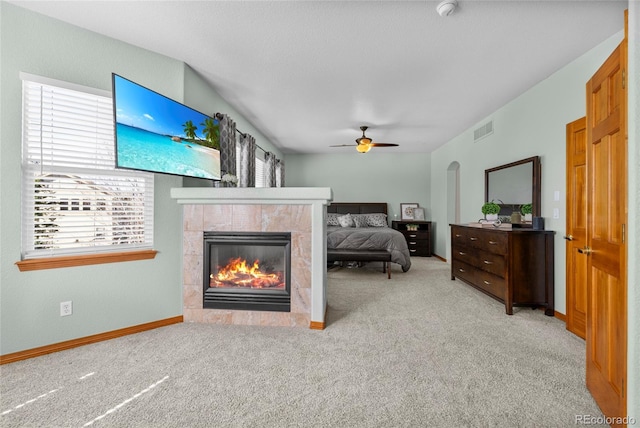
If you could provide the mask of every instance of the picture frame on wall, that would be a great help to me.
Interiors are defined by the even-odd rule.
[[[401,220],[414,220],[414,209],[419,207],[419,203],[400,203]]]
[[[425,209],[423,208],[417,207],[413,209],[414,220],[419,221],[424,221],[425,219]]]

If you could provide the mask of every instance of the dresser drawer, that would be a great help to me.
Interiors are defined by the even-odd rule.
[[[467,246],[497,254],[501,254],[503,255],[507,253],[508,239],[506,233],[483,229],[474,227],[464,228],[459,228],[457,227],[452,229],[452,244],[454,248],[458,245]]]
[[[406,241],[411,256],[424,256],[428,257],[431,256],[430,237],[430,233],[427,231],[402,231]]]
[[[485,271],[479,271],[476,276],[476,286],[484,290],[490,294],[504,301],[506,296],[506,283],[505,278],[497,276]]]
[[[476,267],[480,269],[491,273],[501,277],[506,277],[506,259],[503,255],[480,251],[477,249],[465,247],[454,248],[452,256],[453,258]]]
[[[475,284],[476,280],[476,273],[478,269],[472,266],[458,260],[454,259],[452,261],[452,277],[457,277],[462,279],[470,283]]]
[[[408,248],[411,256],[415,256],[430,257],[431,255],[429,247],[425,246],[413,246],[409,245]]]
[[[481,289],[503,301],[504,301],[506,294],[506,284],[505,279],[496,275],[455,259],[452,262],[452,276],[460,278],[480,289]]]

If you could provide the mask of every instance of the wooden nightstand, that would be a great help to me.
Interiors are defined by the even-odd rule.
[[[394,220],[392,223],[392,228],[401,232],[405,236],[411,257],[412,256],[432,257],[431,242],[431,221],[398,221]],[[417,225],[418,229],[414,231],[407,230],[407,225]]]

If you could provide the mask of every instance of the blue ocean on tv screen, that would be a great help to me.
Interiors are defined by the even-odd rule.
[[[152,132],[122,124],[117,122],[116,127],[118,142],[117,147],[118,167],[137,169],[212,179],[220,179],[219,166],[219,151],[183,140],[175,141],[169,135],[160,135]]]

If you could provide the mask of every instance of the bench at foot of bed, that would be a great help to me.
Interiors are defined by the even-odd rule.
[[[327,249],[327,262],[345,261],[364,262],[380,261],[383,262],[383,273],[388,273],[388,280],[391,276],[390,262],[391,260],[391,253],[385,250],[359,250],[337,249]]]

